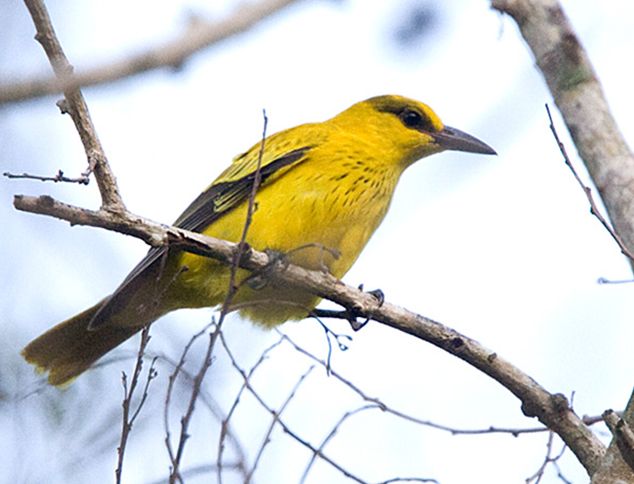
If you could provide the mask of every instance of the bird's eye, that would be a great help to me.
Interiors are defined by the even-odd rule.
[[[410,109],[406,109],[400,114],[400,118],[404,125],[409,128],[420,128],[423,123],[422,115],[418,112]]]

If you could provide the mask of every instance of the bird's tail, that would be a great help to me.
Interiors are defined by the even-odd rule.
[[[94,330],[88,330],[88,325],[102,303],[98,304],[67,320],[55,326],[32,341],[22,350],[22,354],[26,361],[34,365],[39,372],[48,372],[48,380],[50,384],[57,386],[66,384],[86,370],[96,361],[105,354],[141,330],[143,326],[128,326],[106,325]]]

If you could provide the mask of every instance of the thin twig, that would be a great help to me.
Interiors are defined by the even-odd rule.
[[[634,282],[634,279],[617,280],[613,280],[602,277],[600,277],[596,280],[598,284],[607,284],[611,285],[622,284],[630,284]]]
[[[590,211],[600,222],[617,244],[624,255],[634,262],[634,254],[628,249],[619,235],[602,214],[596,203],[592,194],[592,189],[583,182],[571,161],[567,153],[565,146],[559,137],[556,129],[554,123],[548,104],[545,105],[550,125],[550,129],[557,143],[559,149],[564,159],[565,164],[569,168],[578,184],[582,189],[590,205]]]
[[[299,388],[311,372],[314,370],[315,366],[311,365],[300,377],[283,403],[275,413],[259,448],[251,468],[244,483],[249,484],[251,481],[255,472],[266,447],[271,442],[271,435],[277,423],[277,421],[281,416],[296,394]]]
[[[58,170],[57,174],[53,176],[44,176],[29,174],[28,173],[16,174],[8,172],[4,172],[2,175],[10,179],[23,179],[36,180],[46,182],[46,181],[59,182],[74,183],[88,185],[91,178],[89,178],[91,171],[82,172],[79,177],[69,177],[65,176],[62,170]]]
[[[157,375],[154,365],[157,358],[152,359],[147,375],[141,398],[135,410],[131,413],[132,398],[137,387],[142,370],[144,357],[146,348],[151,338],[149,333],[150,325],[146,325],[141,332],[141,338],[135,365],[129,387],[128,386],[126,373],[122,371],[122,382],[124,393],[124,398],[122,404],[122,426],[119,445],[117,449],[118,459],[115,475],[117,484],[121,484],[124,457],[127,444],[133,425],[137,418],[147,398],[150,383]]]
[[[521,400],[524,413],[529,416],[537,416],[542,423],[558,433],[585,467],[590,474],[596,470],[605,451],[605,446],[572,410],[559,395],[550,393],[527,374],[495,352],[488,349],[476,341],[441,323],[388,302],[378,305],[375,297],[356,288],[345,284],[327,273],[307,269],[291,264],[278,269],[270,266],[270,257],[264,253],[251,249],[239,259],[240,267],[249,271],[268,269],[267,275],[272,281],[285,283],[352,309],[358,314],[430,343],[470,364],[495,380]],[[58,202],[51,197],[36,197],[16,196],[13,203],[17,208],[35,213],[43,213],[67,220],[114,230],[136,236],[156,245],[171,243],[177,244],[179,249],[210,257],[229,264],[234,259],[236,244],[180,229],[151,222],[130,213],[117,214],[101,211],[97,212],[83,209]]]
[[[409,477],[397,477],[386,480],[378,482],[377,484],[390,484],[400,482],[409,482],[426,483],[439,484],[438,480],[431,478]]]
[[[354,415],[370,409],[382,409],[378,404],[369,404],[346,412],[344,414],[334,426],[318,447],[316,448],[317,452],[313,452],[309,461],[300,479],[300,484],[303,484],[306,480],[311,469],[318,455],[318,453],[323,451],[328,442],[332,440],[344,422]]]
[[[255,397],[258,402],[273,418],[276,423],[290,436],[296,441],[317,455],[323,460],[335,468],[345,476],[354,481],[361,484],[367,484],[364,480],[347,470],[324,453],[319,450],[292,430],[277,414],[275,410],[268,405],[254,388],[249,380],[246,372],[238,365],[237,361],[227,346],[224,347],[227,353],[233,366],[242,378],[244,384],[251,394]]]
[[[171,444],[171,438],[169,422],[169,412],[174,385],[178,376],[183,370],[187,355],[195,341],[205,333],[213,323],[213,321],[201,330],[193,335],[185,346],[178,361],[169,377],[164,406],[163,418],[165,433],[165,438],[164,440],[172,467],[174,466],[176,455]]]
[[[204,464],[200,465],[194,466],[185,469],[180,472],[183,480],[187,478],[200,476],[206,474],[210,474],[216,471],[216,466],[212,464]],[[225,468],[233,470],[242,471],[242,463],[239,461],[235,462],[231,462],[223,464]],[[148,484],[165,484],[165,479],[161,478],[151,482]]]
[[[546,454],[542,462],[536,472],[531,476],[525,480],[526,484],[532,483],[537,484],[541,483],[547,468],[550,465],[554,466],[557,472],[558,478],[565,484],[573,484],[568,480],[567,480],[561,471],[558,462],[564,454],[567,448],[568,447],[564,444],[559,452],[553,456],[553,449],[556,433],[549,431],[546,447]]]
[[[235,281],[237,272],[240,265],[240,261],[249,249],[246,242],[248,231],[251,225],[255,208],[255,198],[261,182],[261,168],[263,156],[265,148],[267,127],[268,127],[268,118],[264,109],[263,112],[263,127],[257,163],[254,175],[254,179],[248,201],[247,212],[241,236],[236,248],[230,268],[230,273],[228,293],[223,302],[220,314],[221,321],[229,310],[234,296],[238,289]]]
[[[268,119],[264,110],[263,112],[263,126],[261,143],[251,191],[248,202],[246,218],[240,240],[237,245],[231,260],[229,283],[226,295],[222,304],[217,323],[210,334],[206,352],[201,365],[194,379],[187,409],[181,420],[181,429],[176,453],[172,460],[169,481],[172,484],[177,481],[182,482],[179,470],[186,442],[190,436],[188,430],[195,408],[196,402],[200,394],[203,381],[212,363],[212,355],[215,343],[222,330],[222,326],[227,315],[233,298],[239,287],[236,283],[236,275],[243,257],[250,250],[246,241],[255,208],[255,199],[261,180],[261,164],[265,148]]]
[[[216,466],[218,482],[222,484],[222,471],[224,467],[223,460],[225,445],[225,440],[229,432],[229,428],[230,421],[240,401],[242,395],[247,385],[243,383],[235,398],[229,411],[221,423],[221,429],[219,438],[218,451],[216,462]],[[249,371],[248,375],[248,379],[252,378],[255,372],[269,356],[270,353],[282,343],[283,339],[281,338],[263,351],[259,358]],[[248,471],[244,477],[245,482],[249,473]]]
[[[212,363],[212,352],[219,334],[221,334],[219,326],[217,324],[209,334],[209,339],[205,355],[202,362],[199,370],[195,375],[186,412],[181,419],[181,429],[177,449],[172,462],[172,467],[169,479],[170,484],[174,483],[177,481],[182,482],[182,477],[180,474],[180,467],[186,443],[190,436],[189,432],[189,428],[196,404],[201,391],[202,383],[206,374]]]
[[[349,347],[349,343],[354,339],[350,335],[337,333],[333,331],[324,323],[319,315],[315,314],[316,310],[313,310],[308,314],[318,322],[324,331],[328,348],[326,363],[326,373],[330,376],[331,367],[332,349],[331,336],[334,338],[340,351],[347,351]],[[323,311],[328,311],[326,310],[321,310],[323,315]],[[337,312],[341,314],[341,311]],[[346,343],[343,342],[345,339]]]
[[[365,401],[369,403],[368,408],[372,408],[373,405],[378,409],[402,419],[419,425],[450,433],[454,435],[508,434],[514,437],[524,434],[538,433],[550,431],[547,427],[510,428],[495,426],[477,429],[465,429],[448,426],[431,421],[418,418],[396,409],[389,406],[378,398],[370,396],[351,381],[347,379],[330,367],[329,363],[320,359],[300,346],[287,335],[276,329],[282,340],[288,343],[295,350],[328,370],[328,374],[350,389]],[[595,415],[597,416],[583,416],[582,420],[584,424],[590,426],[603,421],[603,416]]]
[[[227,422],[225,429],[226,438],[233,444],[234,451],[238,454],[236,462],[228,466],[230,468],[237,468],[241,473],[242,477],[246,477],[247,472],[245,452],[237,437]],[[184,368],[182,360],[176,361],[164,354],[157,354],[156,357],[159,362],[167,364],[173,369],[170,378],[173,376],[173,372],[178,368],[178,375],[183,377],[187,381],[189,385],[193,385],[195,375]],[[198,399],[219,422],[224,422],[226,418],[218,404],[209,392],[202,388]],[[168,418],[164,408],[164,423],[166,431],[166,436],[169,437],[169,427],[167,418]],[[168,439],[168,452],[170,456],[170,463],[173,456],[173,449]],[[203,335],[207,328],[198,334]],[[181,472],[181,476],[183,476],[184,472]]]

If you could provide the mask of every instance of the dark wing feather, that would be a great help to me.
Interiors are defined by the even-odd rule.
[[[201,232],[228,211],[234,208],[247,199],[250,195],[256,174],[254,172],[234,181],[220,182],[213,184],[196,198],[173,224],[177,227],[196,232]],[[107,298],[89,323],[89,329],[96,329],[108,321],[115,312],[124,307],[136,290],[136,286],[145,283],[147,275],[159,279],[162,266],[161,261],[168,256],[169,247],[152,247],[147,254],[134,268],[111,296]],[[286,167],[291,167],[298,164],[306,159],[305,155],[312,148],[310,146],[296,149],[277,158],[260,169],[260,186],[264,186],[271,176]]]

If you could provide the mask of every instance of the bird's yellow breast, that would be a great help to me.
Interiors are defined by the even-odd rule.
[[[178,221],[185,223],[206,218],[199,210],[206,207],[206,197],[212,197],[214,204],[209,210],[209,224],[199,230],[208,235],[232,241],[239,241],[245,224],[248,202],[244,200],[246,183],[250,186],[256,167],[259,162],[266,178],[257,192],[254,215],[245,240],[258,250],[271,249],[286,253],[289,261],[311,269],[325,269],[337,277],[343,276],[355,261],[387,212],[398,179],[406,167],[423,157],[448,149],[493,154],[493,150],[482,142],[454,128],[446,127],[427,105],[399,96],[388,95],[375,97],[356,104],[332,118],[321,123],[306,124],[277,133],[267,138],[262,153],[260,142],[238,157],[190,207]],[[229,282],[229,269],[218,262],[183,252],[172,265],[181,270],[173,287],[168,292],[167,310],[179,307],[213,306],[223,302]],[[266,324],[278,324],[290,319],[301,319],[318,303],[318,299],[306,292],[270,282],[263,285],[243,284],[233,301],[243,314],[255,321]],[[249,277],[244,271],[239,271],[239,281]]]
[[[405,168],[419,159],[446,150],[495,155],[494,149],[470,135],[445,125],[427,105],[401,96],[383,95],[357,103],[327,121],[298,126],[272,135],[237,157],[184,211],[173,224],[178,227],[235,242],[241,240],[247,217],[248,199],[259,173],[262,181],[255,197],[255,211],[245,240],[259,250],[271,249],[285,253],[290,261],[309,268],[326,270],[338,277],[343,276],[357,258],[387,212],[397,181]],[[42,371],[49,371],[49,382],[55,385],[67,383],[112,349],[166,313],[181,308],[216,306],[224,302],[255,322],[270,326],[305,317],[319,302],[318,297],[258,274],[237,270],[237,291],[231,301],[227,301],[231,269],[217,261],[167,247],[151,249],[111,295],[91,308],[57,325],[30,343],[23,351],[24,357]]]
[[[337,277],[342,277],[353,264],[387,212],[395,186],[404,167],[387,158],[377,158],[374,147],[343,132],[331,136],[313,149],[301,163],[258,191],[252,221],[245,240],[257,250],[270,249],[286,253],[289,261],[311,269],[327,270]],[[307,293],[286,287],[267,287],[256,289],[249,286],[242,287],[234,300],[243,307],[242,313],[257,322],[271,323],[304,317],[320,300]],[[188,267],[181,278],[192,291],[193,299],[197,301],[205,300],[201,307],[222,303],[228,284],[228,270],[212,260],[184,252],[180,257],[179,265]],[[245,224],[248,203],[244,202],[209,226],[203,234],[231,241],[239,241]],[[240,272],[240,277],[246,277],[246,273]]]

